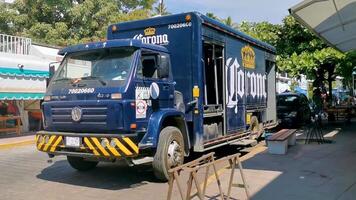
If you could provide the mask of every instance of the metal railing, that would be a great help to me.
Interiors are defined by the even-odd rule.
[[[0,52],[28,55],[30,53],[31,39],[29,38],[14,36],[4,34],[0,34]]]

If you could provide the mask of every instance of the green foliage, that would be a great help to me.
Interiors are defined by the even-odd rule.
[[[214,15],[214,13],[209,12],[205,14],[207,15],[206,16],[213,19],[219,20],[217,16]]]
[[[154,15],[163,15],[161,16],[165,15],[169,15],[170,14],[167,9],[167,8],[163,2],[161,3],[157,3],[159,4],[155,7],[154,8]]]
[[[38,42],[61,46],[105,39],[107,26],[111,24],[125,21],[141,19],[150,17],[152,6],[156,0],[65,0],[17,0],[12,4],[0,7],[0,21],[5,21],[0,26],[0,32],[3,33],[29,37]]]
[[[238,25],[237,29],[255,38],[268,43],[275,46],[279,40],[281,25],[278,25],[272,24],[268,22],[259,22],[261,23],[249,22],[244,21]]]
[[[245,21],[239,24],[238,29],[245,33],[270,44],[276,47],[277,51],[277,55],[276,59],[279,72],[280,71],[288,72],[292,77],[299,78],[299,74],[305,74],[310,79],[314,79],[314,86],[322,86],[330,82],[334,80],[336,75],[344,76],[344,84],[350,86],[351,86],[352,77],[351,75],[353,67],[356,66],[356,52],[344,54],[328,46],[320,39],[307,29],[301,25],[291,16],[284,17],[282,24],[277,24],[277,25],[266,22],[253,23]]]

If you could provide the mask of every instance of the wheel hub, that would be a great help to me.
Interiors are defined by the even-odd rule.
[[[181,148],[178,142],[176,141],[172,141],[169,146],[168,149],[168,164],[169,168],[175,167],[179,165],[181,160],[182,152]]]

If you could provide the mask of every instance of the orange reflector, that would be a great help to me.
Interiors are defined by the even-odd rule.
[[[112,28],[112,32],[116,32],[118,29],[119,28],[115,25],[113,25]]]
[[[191,14],[190,16],[189,14],[185,16],[185,20],[187,21],[191,21]]]
[[[133,124],[130,125],[131,130],[132,129],[136,129],[137,127],[137,125],[133,123]]]

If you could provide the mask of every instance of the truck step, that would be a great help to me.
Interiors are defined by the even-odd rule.
[[[257,141],[252,139],[242,139],[244,140],[239,140],[230,144],[230,145],[243,146],[245,147],[250,146],[252,147],[257,145]]]

